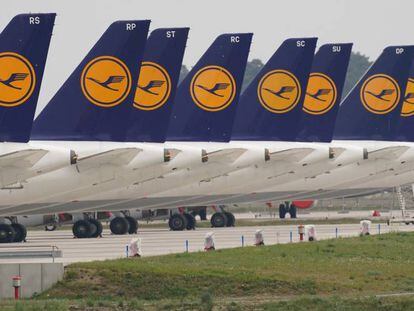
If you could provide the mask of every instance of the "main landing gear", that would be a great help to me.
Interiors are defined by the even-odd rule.
[[[102,236],[103,227],[101,221],[89,214],[84,214],[84,218],[76,221],[73,225],[72,230],[75,238],[96,238]],[[138,223],[136,219],[128,215],[129,214],[119,212],[117,215],[110,220],[109,226],[111,233],[115,235],[136,234],[138,230]]]
[[[290,215],[290,218],[294,219],[297,218],[297,210],[296,206],[292,203],[288,202],[284,202],[279,205],[279,217],[280,219],[284,219],[285,218],[287,213],[291,214]]]
[[[171,214],[169,221],[169,226],[172,231],[194,230],[196,226],[196,222],[195,215],[199,215],[201,220],[206,219],[206,207],[198,207],[196,208],[190,208],[191,212],[189,213],[182,208],[179,208],[178,211],[170,212]],[[226,211],[225,211],[222,206],[213,208],[217,211],[212,215],[210,222],[212,227],[234,227],[236,220],[234,214]]]
[[[236,220],[234,214],[229,212],[224,211],[220,211],[213,214],[210,221],[212,227],[234,227],[235,225]]]
[[[92,218],[88,219],[84,219],[78,220],[73,224],[72,230],[75,238],[94,238],[101,237],[102,235],[103,228],[102,224],[99,220]]]
[[[172,214],[169,219],[169,226],[172,231],[182,231],[187,229],[188,230],[195,230],[196,224],[196,220],[194,216],[192,214],[184,212],[185,213],[182,213]]]
[[[215,212],[211,217],[210,221],[212,227],[234,227],[236,222],[236,220],[234,214],[225,210],[225,206],[223,205],[221,206],[212,206],[215,211]]]
[[[26,242],[27,230],[25,226],[17,222],[15,218],[7,218],[10,220],[11,224],[5,223],[1,223],[0,226],[0,243],[15,243]]]
[[[132,234],[136,234],[138,230],[138,223],[136,219],[130,216],[117,216],[110,221],[110,229],[112,234],[119,235]]]

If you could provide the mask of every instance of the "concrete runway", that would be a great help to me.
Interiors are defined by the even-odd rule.
[[[250,227],[218,228],[202,228],[191,231],[173,232],[166,229],[141,229],[138,234],[121,236],[111,235],[109,230],[104,230],[103,238],[91,239],[74,239],[70,230],[60,230],[51,232],[39,231],[28,231],[27,243],[1,245],[0,252],[25,249],[30,250],[39,246],[56,245],[63,253],[63,257],[54,260],[65,263],[111,259],[126,257],[126,246],[132,238],[141,237],[143,256],[150,256],[174,253],[180,253],[185,251],[186,240],[188,240],[190,253],[203,250],[205,234],[209,232],[214,232],[216,249],[240,247],[243,235],[245,246],[254,245],[254,234],[257,229],[263,229],[265,244],[290,243],[290,232],[292,232],[293,242],[299,242],[299,238],[296,225],[280,225],[278,226]],[[359,235],[359,224],[342,224],[340,225],[316,225],[317,239],[324,239],[335,238],[337,227],[339,238]],[[380,233],[386,233],[391,230],[408,231],[414,231],[414,225],[394,225],[390,227],[384,223],[380,225]],[[39,262],[51,262],[53,258],[21,258],[17,259],[0,259],[0,263]],[[378,224],[373,224],[371,228],[371,234],[378,234]]]
[[[329,219],[341,219],[345,218],[364,219],[368,219],[372,218],[373,211],[371,210],[331,211],[305,210],[298,210],[298,219],[310,220]],[[261,220],[272,219],[279,219],[278,209],[277,211],[275,208],[273,217],[272,218],[268,212],[255,213],[251,212],[245,213],[234,213],[236,219],[257,219]],[[382,211],[380,216],[384,219],[390,218],[394,215],[400,218],[401,214],[401,210],[394,210],[393,212],[387,211]]]

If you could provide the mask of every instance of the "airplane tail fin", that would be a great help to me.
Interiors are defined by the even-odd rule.
[[[306,88],[314,54],[317,38],[286,39],[250,84],[241,97],[234,124],[231,140],[291,141],[295,141],[298,130],[297,124],[300,120],[303,100],[305,96]]]
[[[404,100],[403,102],[399,120],[398,121],[397,129],[394,138],[395,141],[414,142],[414,133],[413,129],[414,123],[414,117],[413,119],[414,113],[414,62],[413,62],[410,69],[409,78],[407,82],[406,89],[404,95]]]
[[[124,121],[133,109],[132,105],[138,78],[139,67],[143,56],[150,20],[142,21],[116,21],[106,31],[35,120],[32,132],[32,139],[41,140],[117,141],[124,141],[128,123]]]
[[[167,141],[210,141],[225,142],[230,140],[231,129],[241,88],[252,37],[252,33],[242,34],[225,34],[218,36],[209,48],[178,87],[174,105],[167,134]]]
[[[17,142],[27,142],[29,139],[40,90],[43,75],[56,14],[52,13],[50,14],[21,14],[14,17],[0,35],[0,141]]]
[[[334,139],[339,140],[392,140],[395,134],[396,126],[401,110],[401,105],[404,99],[404,94],[411,64],[413,58],[414,46],[391,46],[384,49],[382,53],[372,66],[369,68],[362,78],[350,92],[340,106],[334,132]]]
[[[141,67],[133,105],[136,109],[132,111],[128,118],[129,123],[126,141],[155,142],[164,142],[173,105],[184,53],[188,36],[189,28],[164,28],[154,30],[148,38]]]
[[[352,43],[346,44],[327,44],[322,46],[316,54],[314,58],[306,92],[303,108],[303,115],[299,126],[300,130],[297,141],[314,142],[331,142],[334,128],[344,83],[352,49]]]

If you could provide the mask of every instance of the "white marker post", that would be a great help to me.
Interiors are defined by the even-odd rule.
[[[131,240],[129,246],[129,256],[132,257],[140,257],[142,256],[141,247],[141,239],[139,238],[135,238]]]
[[[204,250],[207,251],[211,251],[215,250],[214,233],[215,232],[209,232],[205,234]]]
[[[257,231],[256,229],[255,236],[255,246],[260,246],[264,245],[264,240],[263,231],[262,229],[258,229]]]

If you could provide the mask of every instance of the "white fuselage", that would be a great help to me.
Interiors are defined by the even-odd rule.
[[[85,142],[58,142],[54,144],[69,146],[76,151],[80,159],[89,157],[94,154],[118,148],[134,147],[143,150],[127,165],[115,165],[103,164],[91,167],[79,165],[73,165],[32,180],[22,189],[11,189],[0,193],[2,205],[0,209],[0,213],[39,213],[70,212],[76,210],[114,209],[109,206],[113,201],[149,197],[161,193],[161,198],[169,193],[162,194],[172,188],[180,188],[193,183],[199,183],[200,179],[213,179],[228,173],[253,167],[266,165],[264,146],[276,153],[290,148],[309,147],[309,144],[262,142],[203,143],[170,142],[164,145],[144,144],[137,144]],[[325,146],[313,147],[312,154],[305,157],[307,165],[327,159],[329,147]],[[166,148],[180,150],[177,156],[166,165],[147,149],[158,148],[159,154]],[[279,171],[283,173],[305,163],[300,161],[284,165]],[[209,154],[208,159],[205,163],[201,163],[202,150]],[[77,205],[76,209],[68,208],[69,201],[72,205]],[[150,166],[149,160],[156,161]],[[184,193],[188,196],[194,193]],[[218,157],[216,152],[221,152]],[[99,202],[98,207],[94,202]]]
[[[292,194],[317,198],[318,193],[358,188],[368,182],[372,176],[376,176],[377,182],[371,185],[377,187],[388,187],[389,183],[383,181],[390,169],[400,169],[399,165],[414,166],[414,155],[411,143],[344,141],[335,141],[329,144],[272,142],[191,143],[173,142],[162,144],[151,144],[92,142],[60,142],[56,144],[69,146],[76,151],[80,158],[108,150],[129,147],[142,149],[127,165],[111,164],[103,164],[96,167],[69,166],[33,179],[22,189],[10,189],[0,192],[1,202],[0,213],[9,215],[14,214],[47,213],[104,210],[118,210],[138,208],[149,208],[215,204],[225,204],[258,201],[269,201],[288,197]],[[407,150],[397,160],[383,159],[363,159],[364,148],[370,152],[391,146],[407,146]],[[276,158],[265,161],[265,148],[277,155],[285,150],[312,148],[311,152],[302,159],[298,160]],[[209,157],[205,163],[200,162],[202,149],[211,155],[220,150],[239,150],[235,159],[230,157]],[[166,164],[163,160],[164,148],[181,150],[176,157]],[[329,159],[329,148],[339,154]]]

